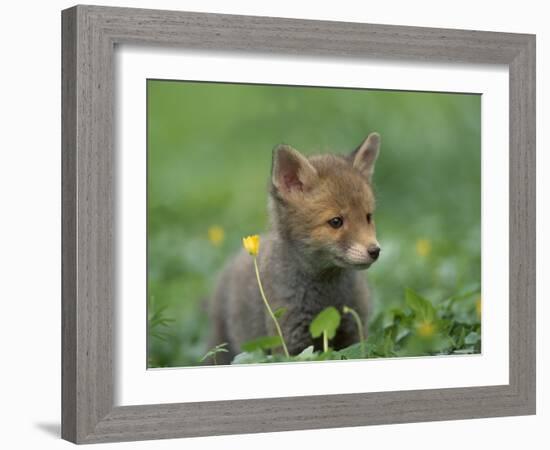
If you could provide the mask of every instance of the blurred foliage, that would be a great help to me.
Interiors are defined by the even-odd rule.
[[[345,153],[354,149],[371,130],[382,135],[382,147],[375,174],[377,236],[383,249],[379,261],[366,272],[373,296],[373,309],[369,319],[368,356],[402,356],[479,351],[481,257],[480,253],[481,167],[481,100],[479,95],[439,93],[207,83],[152,80],[147,81],[148,118],[148,355],[150,368],[197,365],[208,350],[205,343],[209,327],[204,304],[225,261],[240,247],[242,237],[264,231],[268,224],[266,201],[272,149],[277,143],[288,143],[305,154],[329,152]],[[431,324],[418,318],[432,314],[436,323]]]
[[[469,292],[449,298],[442,302],[438,302],[436,306],[410,289],[406,289],[405,294],[407,308],[394,308],[379,314],[372,324],[373,331],[365,341],[356,343],[344,349],[336,351],[329,348],[323,351],[314,351],[311,346],[298,355],[287,358],[281,352],[271,354],[270,350],[276,346],[268,348],[261,346],[243,345],[243,352],[235,356],[233,363],[252,363],[343,360],[369,358],[432,355],[467,354],[479,353],[481,349],[481,338],[480,317],[476,304],[477,291]],[[322,311],[311,323],[326,320],[328,310],[330,317],[330,327],[340,323],[339,312],[332,306]],[[315,333],[311,330],[312,337],[317,337],[320,333]],[[337,326],[331,329],[337,330]]]

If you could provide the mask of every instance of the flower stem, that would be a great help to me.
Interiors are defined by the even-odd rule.
[[[356,323],[358,330],[360,342],[360,350],[363,357],[367,356],[366,355],[365,348],[365,341],[362,322],[357,312],[353,309],[349,307],[345,306],[344,307],[343,309],[344,313],[350,313],[353,317]]]
[[[265,295],[261,281],[256,257],[254,257],[254,263],[257,280],[260,292],[265,305],[274,323],[279,336],[281,340],[284,352],[287,358],[290,357],[283,335],[279,324],[269,304]]]
[[[323,349],[325,353],[328,352],[328,338],[326,330],[323,330]]]

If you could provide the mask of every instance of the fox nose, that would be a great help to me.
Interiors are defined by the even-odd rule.
[[[379,246],[375,245],[371,245],[373,246],[369,246],[367,251],[368,251],[369,256],[374,260],[377,260],[379,256],[381,250]]]

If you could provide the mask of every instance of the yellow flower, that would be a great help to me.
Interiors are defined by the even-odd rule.
[[[417,326],[418,334],[423,337],[430,337],[434,334],[435,330],[435,328],[432,322],[426,321],[424,321]]]
[[[208,230],[208,237],[211,243],[216,246],[220,245],[224,240],[225,236],[224,229],[217,225],[212,225]]]
[[[431,242],[427,239],[418,239],[416,243],[416,250],[417,254],[423,257],[425,257],[429,255],[432,249],[432,247]]]
[[[476,305],[475,303],[476,308],[476,312],[479,318],[480,316],[481,318],[481,297],[479,297],[476,301]]]
[[[259,251],[260,241],[260,236],[258,235],[252,235],[254,236],[249,236],[242,239],[244,248],[248,251],[249,254],[253,256],[257,256]]]

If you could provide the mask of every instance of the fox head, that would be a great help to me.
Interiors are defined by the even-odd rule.
[[[271,190],[271,210],[272,220],[277,231],[286,239],[302,254],[321,266],[327,268],[334,267],[360,269],[367,269],[380,255],[380,247],[376,237],[374,214],[375,210],[375,199],[371,185],[374,169],[380,146],[380,136],[376,133],[371,133],[354,152],[346,156],[332,155],[318,155],[307,158],[288,145],[279,145],[273,151]]]

